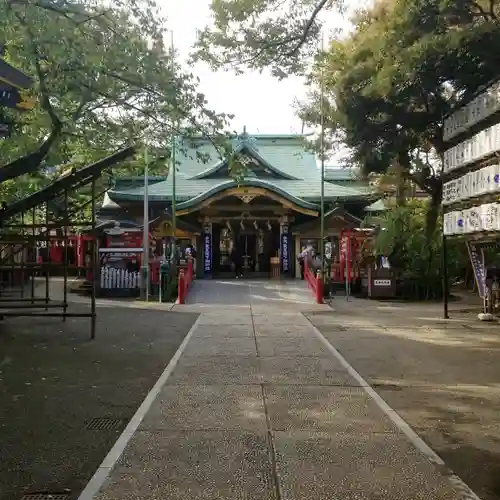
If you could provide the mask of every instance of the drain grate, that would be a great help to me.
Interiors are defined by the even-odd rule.
[[[26,494],[21,497],[21,500],[66,500],[69,498],[69,494],[63,493],[34,493],[30,494]]]
[[[124,419],[120,419],[103,417],[97,417],[88,421],[86,425],[87,430],[103,431],[118,430],[122,426],[125,421]]]

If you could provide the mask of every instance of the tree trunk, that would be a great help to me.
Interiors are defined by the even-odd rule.
[[[440,180],[436,179],[436,181],[433,185],[430,193],[431,197],[428,210],[426,216],[426,236],[429,241],[437,227],[437,222],[440,210],[442,198],[442,184]]]
[[[406,206],[406,179],[404,173],[404,167],[401,161],[400,154],[397,159],[395,164],[396,184],[396,207]]]

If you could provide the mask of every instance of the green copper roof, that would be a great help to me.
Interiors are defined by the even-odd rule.
[[[290,180],[299,180],[298,178],[293,176],[278,168],[277,168],[264,157],[260,155],[257,149],[248,141],[243,141],[234,149],[234,153],[246,154],[252,157],[263,166],[279,177]],[[191,178],[193,180],[207,178],[222,169],[227,165],[227,160],[223,158],[217,163]]]
[[[243,186],[248,185],[265,187],[274,191],[302,206],[319,203],[321,187],[321,173],[318,167],[314,153],[308,151],[304,142],[304,136],[296,135],[272,136],[251,136],[233,139],[233,148],[244,150],[261,164],[272,166],[273,177],[250,176],[239,184]],[[236,185],[234,180],[229,177],[206,178],[223,167],[221,157],[210,140],[185,138],[178,141],[176,180],[176,202],[183,203],[195,199],[202,201],[205,196]],[[373,200],[373,196],[365,190],[332,183],[324,183],[325,201]],[[150,201],[164,201],[168,203],[172,200],[172,178],[170,174],[166,180],[155,183],[148,188]],[[143,187],[124,188],[121,182],[117,182],[116,186],[109,191],[109,197],[114,200],[123,200],[138,201],[143,199]],[[197,158],[209,155],[209,161],[204,163]]]
[[[355,168],[332,167],[328,166],[325,169],[325,180],[331,182],[360,182],[361,180],[359,169]]]

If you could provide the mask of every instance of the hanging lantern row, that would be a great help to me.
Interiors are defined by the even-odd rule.
[[[262,231],[262,230],[259,226],[258,222],[255,219],[253,222],[253,228],[257,231]],[[230,222],[227,219],[225,224],[226,228],[230,231],[228,232],[233,232],[233,229]],[[272,227],[270,221],[268,221],[270,220],[266,221],[266,226],[268,231],[272,231]],[[245,225],[243,221],[240,221],[240,228],[243,232],[245,229]]]

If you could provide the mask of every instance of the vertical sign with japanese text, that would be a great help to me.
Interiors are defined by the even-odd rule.
[[[282,234],[281,235],[281,249],[280,253],[281,261],[281,271],[284,273],[288,273],[290,270],[290,236],[288,230],[288,225],[283,225],[281,229]]]
[[[205,224],[204,228],[203,239],[204,271],[205,274],[211,274],[212,270],[212,237],[211,224]]]
[[[486,275],[482,253],[479,247],[473,243],[467,241],[467,246],[471,263],[473,268],[479,295],[482,298],[484,298],[487,291],[486,288]]]

